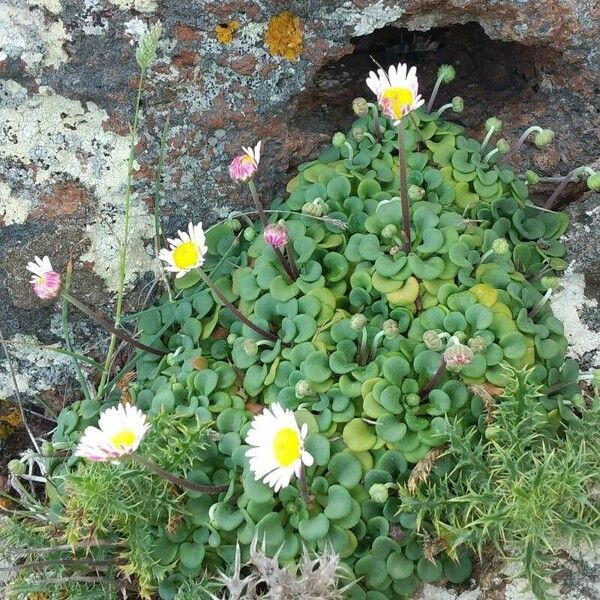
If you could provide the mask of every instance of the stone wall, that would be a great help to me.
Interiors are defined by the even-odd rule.
[[[481,132],[483,120],[494,113],[505,122],[504,135],[511,140],[533,121],[558,131],[556,146],[542,155],[525,151],[519,159],[543,175],[562,173],[579,164],[593,164],[600,151],[600,64],[598,53],[600,6],[596,0],[304,0],[0,0],[0,323],[5,337],[27,342],[55,342],[59,326],[56,306],[42,306],[30,293],[25,265],[34,254],[48,254],[57,267],[64,269],[69,254],[75,259],[75,290],[95,306],[109,308],[117,280],[118,239],[122,228],[129,126],[138,74],[134,54],[136,41],[154,21],[162,21],[164,33],[143,100],[127,280],[131,286],[152,280],[157,265],[153,250],[154,224],[152,190],[161,128],[170,116],[162,209],[163,228],[170,233],[191,219],[211,223],[236,208],[249,205],[249,197],[230,183],[226,166],[239,147],[263,138],[264,158],[258,183],[265,197],[282,192],[295,165],[311,157],[338,127],[345,127],[350,119],[350,98],[370,93],[362,81],[373,56],[383,64],[405,59],[420,66],[422,86],[427,94],[440,61],[460,63],[454,86],[442,90],[441,101],[459,93],[465,98],[464,124],[474,132]],[[68,364],[53,354],[41,359],[38,350],[22,344],[14,347],[21,388],[32,395],[63,381]],[[103,337],[76,323],[87,348],[94,350]],[[8,374],[0,368],[0,397],[12,394]],[[567,196],[575,200],[582,190],[572,186]],[[285,10],[292,14],[273,19]]]

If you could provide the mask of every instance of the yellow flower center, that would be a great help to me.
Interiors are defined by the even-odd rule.
[[[186,269],[194,267],[198,263],[199,257],[199,252],[196,242],[190,241],[182,244],[176,247],[173,252],[173,261],[176,267],[180,269]]]
[[[254,158],[248,154],[244,154],[241,159],[243,163],[254,163]]]
[[[113,445],[117,448],[125,447],[125,448],[129,447],[134,443],[136,439],[136,435],[133,431],[129,430],[122,430],[112,436],[110,439]]]
[[[401,118],[404,113],[403,109],[408,106],[412,106],[414,99],[413,93],[410,89],[402,87],[391,87],[384,91],[382,95],[382,98],[387,100],[390,104],[391,110],[396,118]]]
[[[273,452],[276,460],[281,466],[288,467],[301,456],[301,442],[300,437],[297,431],[291,428],[283,428],[276,433],[273,444]]]

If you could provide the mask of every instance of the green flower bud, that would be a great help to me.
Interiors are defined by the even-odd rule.
[[[444,343],[435,330],[428,330],[423,333],[423,341],[426,346],[429,350],[436,351],[440,351],[444,348]]]
[[[485,130],[488,132],[492,130],[497,133],[498,132],[502,129],[502,121],[499,119],[495,117],[489,117],[485,122]]]
[[[354,127],[352,130],[352,136],[354,140],[358,143],[360,143],[365,137],[365,130],[361,127]]]
[[[333,135],[332,140],[332,144],[333,146],[338,148],[344,145],[346,140],[346,136],[342,132],[338,132]]]
[[[499,151],[501,154],[505,154],[509,152],[510,148],[510,146],[508,142],[505,138],[500,138],[496,143],[496,147]]]
[[[245,353],[249,356],[256,356],[258,352],[258,347],[256,341],[255,341],[251,339],[245,339],[243,343],[242,342],[242,347]]]
[[[491,248],[494,253],[500,256],[507,255],[510,251],[510,246],[507,240],[503,238],[496,238],[492,243]]]
[[[226,340],[228,345],[233,346],[233,345],[235,341],[238,337],[238,335],[234,333],[230,333],[227,337]]]
[[[447,370],[454,372],[460,372],[464,366],[471,364],[474,358],[474,353],[469,347],[461,343],[449,346],[445,351],[443,356],[445,361]]]
[[[418,201],[422,199],[425,195],[425,189],[413,184],[409,186],[408,193],[409,199],[412,201]]]
[[[380,504],[384,504],[387,500],[389,496],[388,487],[384,484],[380,483],[376,483],[371,486],[369,490],[369,494],[372,500]]]
[[[7,466],[10,473],[18,477],[24,475],[26,471],[26,467],[24,463],[16,459],[12,459],[14,460],[9,461]]]
[[[540,179],[538,174],[531,170],[527,170],[525,173],[525,178],[528,183],[534,185],[538,183],[539,183],[539,179]]]
[[[487,349],[488,345],[487,341],[481,336],[476,336],[468,340],[468,346],[475,352],[483,352]]]
[[[438,79],[440,79],[444,84],[448,84],[454,80],[456,75],[455,68],[451,65],[447,64],[443,64],[438,68],[437,75]]]
[[[393,224],[388,224],[383,228],[381,232],[381,236],[386,239],[390,239],[396,236],[397,234],[397,227]]]
[[[451,101],[452,105],[452,109],[455,113],[459,114],[463,112],[464,110],[464,103],[463,98],[459,96],[455,96]]]
[[[353,315],[350,321],[351,328],[356,331],[362,331],[366,325],[367,321],[366,317],[362,314],[358,313],[358,314]]]
[[[397,245],[390,247],[389,253],[392,257],[401,251],[401,247]]]
[[[405,401],[408,406],[416,407],[420,404],[421,400],[420,396],[416,393],[410,393],[405,396]]]
[[[540,149],[544,148],[550,145],[553,141],[555,137],[555,132],[550,129],[543,129],[542,131],[537,133],[534,139],[534,144]]]
[[[306,202],[302,207],[302,213],[311,216],[318,217],[322,216],[322,212],[321,208],[319,204],[313,201],[314,202]]]
[[[313,393],[311,385],[309,381],[305,380],[299,380],[295,386],[295,394],[297,399],[301,399],[312,395]]]
[[[368,115],[369,111],[368,103],[366,99],[362,97],[358,97],[353,100],[352,107],[354,114],[359,117],[363,117]]]
[[[590,175],[587,179],[587,185],[590,190],[596,191],[600,190],[600,171]]]
[[[391,338],[396,337],[399,333],[399,328],[397,322],[391,319],[389,319],[383,322],[382,330],[386,336],[386,337]]]
[[[323,215],[327,215],[330,211],[329,206],[326,201],[322,198],[319,197],[314,200],[313,201],[314,204],[318,206],[321,211],[321,216]]]
[[[52,456],[54,453],[54,448],[52,443],[48,441],[44,441],[41,445],[41,454],[46,457]]]
[[[232,231],[235,232],[239,231],[241,228],[241,224],[239,220],[235,219],[228,219],[226,222],[227,227]]]
[[[545,276],[541,278],[541,283],[543,288],[547,290],[548,289],[554,289],[558,286],[559,282],[558,278],[554,276]]]
[[[243,235],[244,239],[249,242],[253,241],[256,238],[257,234],[256,230],[252,227],[246,227],[244,230]]]

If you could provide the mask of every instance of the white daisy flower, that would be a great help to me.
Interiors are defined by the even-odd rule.
[[[98,427],[88,426],[85,430],[76,450],[75,455],[94,461],[110,461],[135,452],[139,446],[143,438],[150,427],[143,412],[127,403],[105,410],[99,418]]]
[[[30,282],[36,295],[41,299],[48,300],[56,298],[60,292],[62,285],[61,275],[54,270],[48,256],[44,256],[41,260],[38,256],[34,256],[34,261],[30,261],[25,268],[32,274]]]
[[[230,165],[229,169],[230,177],[235,181],[245,182],[252,178],[256,172],[260,163],[261,141],[259,141],[256,145],[254,149],[250,147],[242,147],[243,154],[235,157]]]
[[[262,413],[256,416],[244,442],[253,447],[246,451],[246,455],[249,459],[250,468],[257,480],[261,479],[277,492],[289,485],[293,475],[300,476],[302,465],[311,466],[314,460],[311,454],[304,450],[304,441],[308,432],[306,423],[300,429],[291,410],[284,409],[276,403],[269,408],[264,408]]]
[[[201,222],[196,225],[189,223],[188,232],[180,231],[178,233],[179,237],[174,239],[168,239],[169,248],[163,248],[159,254],[159,259],[167,263],[165,271],[177,273],[176,277],[181,277],[191,270],[203,265],[208,249],[206,245],[205,234]]]
[[[414,65],[407,73],[408,65],[401,63],[396,66],[390,66],[387,73],[379,68],[376,73],[371,71],[366,81],[370,89],[376,94],[378,101],[385,115],[393,120],[396,125],[406,115],[424,104],[424,100],[418,93],[418,82]]]

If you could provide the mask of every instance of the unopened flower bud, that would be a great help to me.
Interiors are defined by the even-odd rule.
[[[314,202],[306,202],[302,207],[302,213],[311,216],[318,217],[322,216],[320,205]]]
[[[313,205],[314,204],[320,209],[321,215],[327,215],[330,211],[329,205],[327,203],[323,198],[319,197],[314,200],[313,201]]]
[[[240,230],[241,228],[241,224],[239,220],[235,219],[228,219],[226,222],[227,227],[232,231],[236,232]]]
[[[543,288],[548,289],[555,289],[558,285],[559,282],[557,277],[553,276],[545,276],[541,278],[541,283]]]
[[[409,199],[412,201],[418,201],[422,199],[425,195],[425,190],[421,187],[413,184],[409,186],[408,193]]]
[[[539,183],[539,179],[540,179],[538,174],[531,170],[527,170],[525,173],[525,178],[528,183],[534,185],[538,183]]]
[[[52,456],[54,453],[54,448],[52,443],[48,441],[44,441],[41,445],[41,454],[46,457]]]
[[[488,345],[487,341],[481,336],[475,336],[468,340],[468,346],[475,352],[483,352],[487,349]]]
[[[510,146],[508,142],[505,138],[500,138],[496,143],[496,147],[499,151],[501,154],[505,154],[509,152],[510,148]]]
[[[550,129],[543,129],[542,131],[537,133],[534,139],[534,143],[537,147],[541,149],[546,147],[550,145],[553,141],[555,137],[555,132]]]
[[[238,335],[234,333],[229,333],[226,339],[227,344],[231,346],[235,343],[235,341],[238,337]]]
[[[503,238],[496,238],[492,243],[491,248],[494,253],[500,256],[507,255],[510,251],[510,246],[507,240]]]
[[[392,257],[393,256],[400,252],[401,250],[400,246],[396,245],[390,248],[389,253]]]
[[[389,319],[383,322],[382,329],[387,338],[392,338],[399,334],[399,328],[397,322],[392,319]]]
[[[9,461],[7,466],[10,473],[18,477],[24,475],[26,471],[26,467],[24,463],[16,459],[12,459],[14,460]]]
[[[358,331],[362,331],[366,325],[367,321],[366,317],[362,314],[358,313],[358,314],[353,315],[350,321],[351,326],[353,330]]]
[[[397,234],[397,227],[393,224],[388,224],[383,228],[381,232],[381,236],[386,239],[390,239],[396,236]]]
[[[587,179],[587,185],[590,190],[596,191],[600,190],[600,171],[590,175]]]
[[[309,381],[305,380],[299,380],[295,386],[295,392],[296,398],[301,399],[309,396],[313,393],[311,385]]]
[[[275,224],[270,224],[266,226],[263,233],[264,241],[268,244],[275,248],[280,248],[285,246],[289,238],[287,229],[283,221],[281,220]]]
[[[495,117],[489,117],[485,122],[485,130],[488,132],[492,130],[497,133],[498,132],[502,129],[502,121],[499,119]]]
[[[257,234],[256,230],[252,227],[246,227],[244,230],[243,235],[244,239],[249,242],[253,241],[256,238]]]
[[[365,131],[363,128],[359,127],[354,127],[352,130],[352,136],[354,140],[358,143],[360,143],[365,137]]]
[[[455,96],[451,101],[452,105],[452,109],[455,113],[459,114],[463,112],[464,110],[464,102],[463,98],[459,96]]]
[[[242,342],[242,347],[245,353],[249,356],[256,356],[258,352],[258,347],[256,341],[255,341],[251,339],[245,339],[243,343]]]
[[[388,487],[384,484],[380,483],[376,483],[371,486],[369,490],[369,494],[372,500],[380,504],[384,504],[387,500],[389,496]]]
[[[423,342],[429,350],[436,351],[440,351],[444,348],[444,343],[435,330],[428,330],[423,333]]]
[[[454,372],[459,372],[465,366],[470,365],[474,358],[474,353],[469,347],[461,343],[449,346],[445,351],[443,356],[448,370]]]
[[[333,146],[338,148],[342,146],[343,146],[346,141],[346,137],[344,133],[340,132],[338,132],[333,135],[332,140],[332,144]]]
[[[353,100],[352,107],[354,114],[359,117],[363,117],[368,115],[369,110],[368,103],[366,99],[362,97],[358,97]]]
[[[438,69],[437,76],[445,85],[451,82],[455,79],[456,73],[455,69],[452,65],[446,64],[442,64]]]

